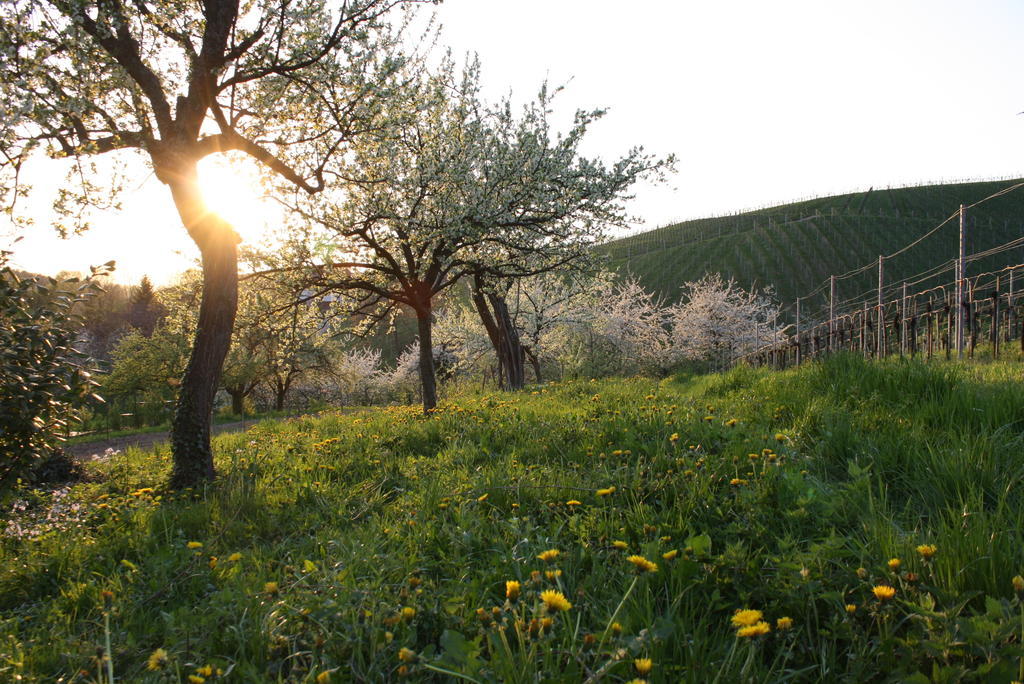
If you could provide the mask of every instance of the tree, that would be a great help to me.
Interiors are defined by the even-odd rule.
[[[127,318],[127,323],[147,337],[152,334],[157,322],[161,316],[160,306],[156,299],[156,294],[149,277],[144,275],[139,284],[132,292],[128,303]]]
[[[328,165],[346,140],[357,134],[379,87],[380,74],[390,71],[394,60],[384,52],[394,41],[382,23],[386,13],[403,0],[352,0],[332,9],[318,0],[206,0],[202,3],[162,3],[151,0],[14,0],[0,4],[0,160],[5,175],[0,187],[9,208],[24,191],[17,178],[26,159],[41,145],[49,155],[73,160],[76,185],[61,189],[57,203],[76,227],[83,227],[86,207],[103,206],[105,197],[87,166],[91,157],[121,150],[137,151],[169,190],[184,227],[201,252],[203,291],[196,336],[182,381],[172,427],[173,485],[184,486],[215,475],[209,437],[212,404],[230,341],[237,303],[237,234],[224,220],[207,210],[197,176],[197,162],[211,154],[234,152],[250,158],[279,180],[312,194],[322,189]]]
[[[588,128],[604,112],[577,112],[573,126],[565,135],[555,135],[549,122],[551,94],[545,89],[516,117],[508,100],[488,108],[479,98],[479,67],[471,63],[459,75],[449,60],[435,74],[412,84],[401,98],[393,98],[381,112],[385,121],[401,122],[401,126],[377,126],[384,134],[363,136],[352,145],[351,166],[345,175],[344,197],[327,196],[302,212],[328,234],[319,244],[332,244],[349,257],[339,262],[313,251],[308,255],[314,285],[320,290],[353,293],[360,311],[375,305],[410,307],[417,317],[420,371],[424,411],[432,410],[437,401],[432,324],[435,297],[470,275],[479,281],[481,296],[488,281],[520,277],[556,268],[579,258],[610,224],[622,221],[625,192],[638,178],[661,172],[670,160],[657,161],[635,148],[611,166],[579,156],[578,147]],[[515,334],[500,298],[487,301],[498,342]],[[506,345],[506,358],[516,358],[515,345]]]
[[[733,280],[726,281],[716,273],[683,285],[684,299],[670,311],[675,346],[685,358],[710,362],[721,368],[738,355],[751,351],[774,340],[778,306],[772,299],[770,290],[760,292],[753,290],[748,292],[737,286]]]
[[[0,490],[5,489],[35,461],[53,446],[90,397],[95,383],[90,376],[85,357],[73,347],[81,325],[81,317],[74,311],[75,305],[94,295],[99,290],[92,277],[62,281],[51,278],[21,278],[7,266],[8,252],[0,252]]]

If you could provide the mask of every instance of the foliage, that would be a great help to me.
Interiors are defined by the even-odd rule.
[[[0,491],[5,490],[36,461],[45,456],[92,396],[94,385],[85,358],[74,346],[82,322],[79,314],[74,311],[75,305],[94,295],[99,290],[93,278],[62,280],[19,277],[7,264],[8,252],[0,252],[0,457]]]
[[[23,491],[2,548],[8,561],[0,570],[0,665],[9,679],[52,681],[84,670],[95,677],[106,611],[115,671],[124,680],[156,682],[196,674],[207,665],[241,681],[314,681],[318,676],[369,681],[453,679],[508,682],[630,680],[652,660],[648,681],[1008,681],[1019,678],[1022,600],[1014,579],[1024,567],[1024,467],[1019,459],[1024,400],[1015,362],[972,367],[842,356],[781,373],[743,367],[720,375],[547,384],[531,393],[464,395],[426,416],[411,406],[262,424],[247,434],[220,436],[216,442],[221,479],[201,492],[174,494],[147,489],[169,464],[166,448],[88,465],[98,482],[52,493]]]

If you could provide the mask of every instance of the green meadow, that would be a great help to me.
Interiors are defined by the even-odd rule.
[[[30,682],[341,682],[353,681],[656,682],[1007,682],[1023,680],[1024,574],[1024,391],[1017,363],[931,364],[894,359],[878,362],[842,355],[783,372],[741,367],[722,374],[551,383],[519,393],[455,393],[427,417],[411,406],[263,422],[251,431],[215,438],[219,478],[205,489],[178,493],[160,490],[171,466],[168,449],[129,452],[85,465],[85,478],[65,488],[18,491],[3,540],[0,573],[0,680]]]

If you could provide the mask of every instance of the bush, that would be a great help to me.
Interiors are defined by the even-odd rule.
[[[0,252],[0,492],[7,488],[50,450],[90,397],[95,384],[86,368],[86,357],[73,347],[82,322],[75,305],[100,291],[95,279],[97,268],[89,278],[58,281],[52,278],[19,277],[7,264],[10,252]]]

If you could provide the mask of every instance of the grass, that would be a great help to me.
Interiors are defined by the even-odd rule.
[[[426,419],[413,407],[266,422],[248,433],[219,436],[215,442],[220,478],[204,490],[176,494],[149,490],[170,468],[166,447],[94,465],[96,479],[56,493],[23,491],[15,519],[22,534],[3,538],[0,593],[0,678],[43,681],[137,681],[321,682],[326,681],[625,681],[641,676],[660,682],[816,681],[1007,681],[1021,678],[1022,607],[1013,579],[1024,567],[1022,480],[1024,476],[1024,394],[1017,364],[925,364],[894,359],[879,363],[845,355],[780,373],[742,367],[724,374],[558,383],[519,394],[463,394]],[[893,598],[876,598],[875,587],[893,587]]]

